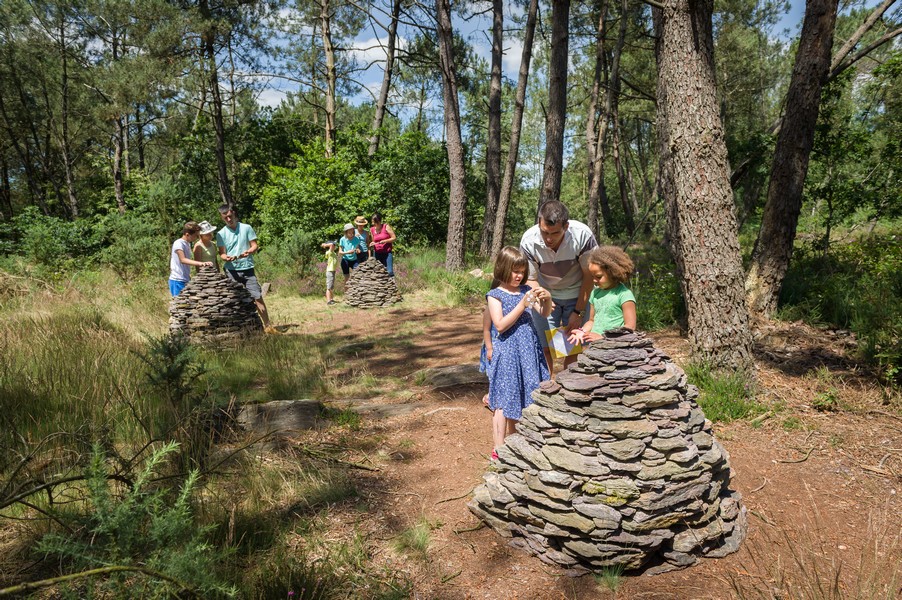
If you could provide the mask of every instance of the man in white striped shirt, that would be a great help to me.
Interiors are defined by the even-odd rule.
[[[546,319],[533,312],[533,320],[543,347],[549,368],[553,376],[553,362],[545,334],[551,328],[566,326],[567,333],[583,324],[587,315],[588,298],[593,286],[593,280],[586,261],[588,253],[598,245],[594,235],[586,224],[569,219],[569,213],[565,205],[558,201],[549,201],[540,206],[538,223],[523,233],[520,247],[530,263],[527,284],[533,287],[540,286],[550,291],[554,305],[551,315]],[[576,355],[565,358],[565,367],[576,360]]]

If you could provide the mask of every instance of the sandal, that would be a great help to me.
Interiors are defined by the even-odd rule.
[[[491,455],[491,460],[494,461],[498,461],[499,459],[499,457],[496,450],[494,449],[493,448]]]

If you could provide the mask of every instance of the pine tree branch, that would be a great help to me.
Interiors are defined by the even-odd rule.
[[[151,569],[139,566],[126,566],[114,565],[36,581],[28,582],[5,588],[0,589],[0,597],[9,596],[52,586],[58,584],[101,575],[105,575],[120,572],[137,572],[178,586],[180,592],[186,592],[190,597],[202,599],[201,595],[187,584],[167,575]]]

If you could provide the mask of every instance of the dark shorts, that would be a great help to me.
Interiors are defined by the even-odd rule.
[[[254,269],[237,270],[225,269],[225,275],[234,281],[244,286],[255,300],[262,299],[262,291],[255,274]]]
[[[355,259],[350,260],[346,258],[342,258],[341,263],[341,268],[344,275],[347,276],[349,275],[351,269],[355,269],[359,264],[359,260],[355,258]]]

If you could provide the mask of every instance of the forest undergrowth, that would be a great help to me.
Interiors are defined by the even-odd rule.
[[[410,383],[351,364],[346,339],[329,330],[260,337],[230,348],[193,347],[165,337],[167,297],[160,280],[142,277],[125,282],[109,271],[74,271],[33,278],[22,268],[0,275],[0,352],[5,357],[0,374],[0,522],[7,558],[0,560],[0,590],[30,591],[33,581],[75,598],[93,595],[119,597],[139,589],[141,597],[204,597],[293,598],[406,598],[412,585],[408,572],[386,569],[366,535],[330,538],[335,512],[365,521],[371,508],[354,472],[379,440],[357,437],[361,417],[341,408],[323,412],[323,426],[300,442],[248,438],[228,425],[238,403],[284,399],[357,397],[375,390],[385,397],[408,398]],[[782,316],[854,331],[860,360],[871,359],[884,390],[883,410],[902,415],[897,388],[900,315],[899,244],[893,239],[836,250],[827,261],[800,252],[799,267],[788,276]],[[690,364],[686,371],[701,390],[700,402],[713,421],[744,420],[756,427],[775,414],[786,431],[803,425],[794,412],[745,380]],[[440,252],[424,250],[402,259],[402,292],[417,306],[433,308],[478,305],[489,284],[488,279],[444,272]],[[672,267],[637,245],[639,321],[659,327],[676,325],[683,311]],[[289,324],[323,311],[320,295],[299,295],[297,291],[322,283],[316,262],[301,279],[276,270],[275,317]],[[434,523],[425,517],[395,538],[392,551],[416,563],[428,555]],[[842,384],[826,370],[815,377],[817,411],[857,410],[837,389]],[[765,597],[745,582],[736,584],[739,597]],[[419,325],[398,326],[399,338],[426,333]],[[882,320],[866,319],[868,297]],[[846,284],[826,282],[825,269]],[[373,338],[358,343],[380,344],[375,321]],[[383,351],[404,352],[400,343]],[[610,588],[615,577],[598,580]]]

